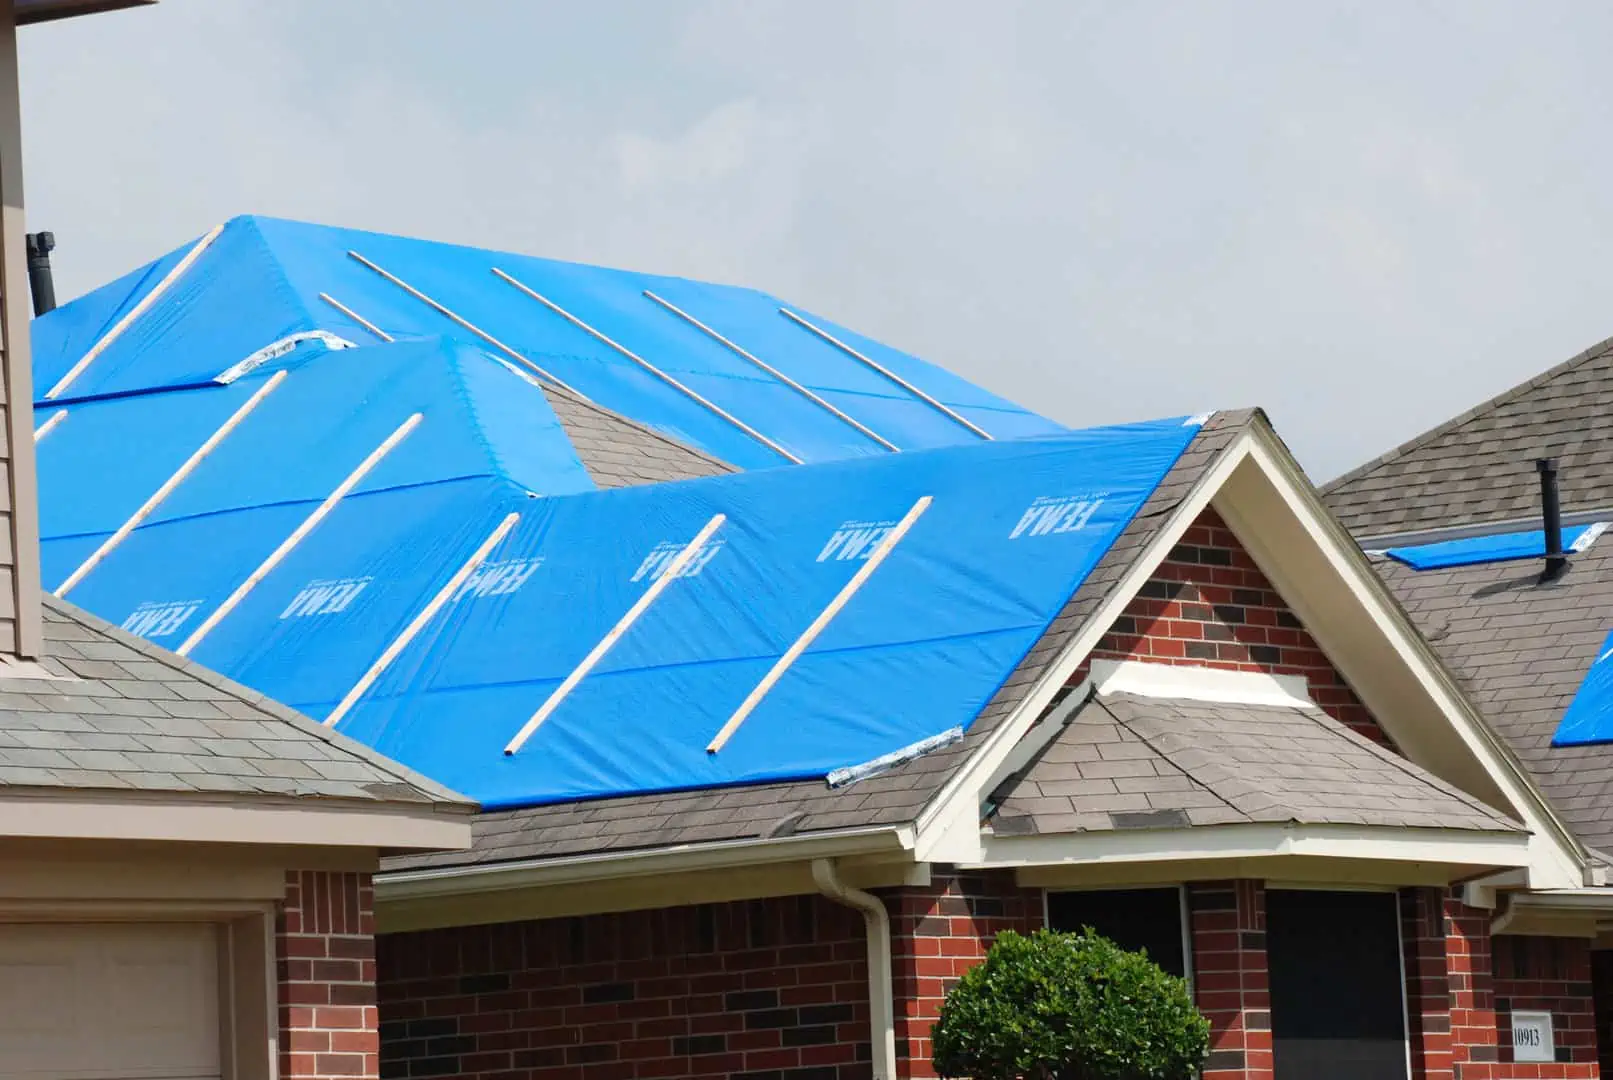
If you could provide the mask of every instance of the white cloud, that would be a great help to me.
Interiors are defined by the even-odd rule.
[[[836,317],[1073,423],[1264,403],[1313,472],[1328,476],[1568,355],[1609,331],[1599,268],[1613,225],[1613,198],[1600,181],[1607,80],[1596,46],[1611,19],[1595,6],[1485,4],[1375,6],[1238,2],[1206,6],[874,0],[547,3],[479,0],[473,18],[442,21],[439,3],[334,4],[300,0],[165,0],[155,8],[25,32],[24,73],[31,222],[57,231],[63,293],[90,287],[240,211],[280,214],[758,285]]]

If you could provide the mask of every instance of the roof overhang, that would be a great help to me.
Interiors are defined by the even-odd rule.
[[[17,26],[26,25],[137,7],[154,5],[159,0],[11,0]]]
[[[1238,824],[1167,830],[1150,829],[1023,836],[987,836],[980,862],[964,866],[972,869],[1013,867],[1027,885],[1173,882],[1194,878],[1254,877],[1274,881],[1320,880],[1325,882],[1396,885],[1447,884],[1499,869],[1529,866],[1529,837],[1524,833],[1364,826],[1281,824]]]
[[[700,843],[664,848],[383,873],[375,879],[379,930],[389,932],[662,907],[819,892],[810,870],[813,859],[837,859],[846,882],[861,888],[923,883],[924,868],[916,868],[912,856],[914,836],[911,827],[870,827],[781,837]]]
[[[1492,921],[1492,933],[1594,938],[1613,930],[1613,888],[1586,888],[1571,890],[1547,890],[1536,892],[1515,892],[1505,894],[1500,913]]]
[[[370,803],[332,799],[303,799],[244,796],[186,796],[141,792],[108,792],[11,788],[0,790],[0,838],[142,842],[173,842],[373,849],[390,852],[462,849],[470,847],[472,807],[426,803]]]

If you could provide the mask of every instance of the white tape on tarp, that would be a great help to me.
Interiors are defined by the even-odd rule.
[[[228,385],[266,363],[289,353],[303,342],[313,340],[322,342],[331,350],[355,348],[356,344],[333,333],[322,330],[297,332],[282,338],[256,351],[216,376],[214,381],[222,385]]]

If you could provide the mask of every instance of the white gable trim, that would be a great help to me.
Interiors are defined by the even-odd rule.
[[[1576,888],[1585,885],[1589,858],[1507,748],[1478,715],[1434,653],[1420,637],[1351,538],[1324,509],[1297,466],[1268,427],[1257,422],[1226,449],[1014,713],[998,726],[918,817],[915,856],[923,860],[985,866],[989,849],[1002,854],[1005,837],[988,843],[979,826],[983,801],[1025,761],[1016,749],[1066,683],[1201,513],[1212,504],[1359,696],[1411,760],[1521,819],[1529,830],[1529,882],[1534,888]],[[1051,733],[1063,717],[1044,719]]]
[[[1577,888],[1587,884],[1588,855],[1499,736],[1483,720],[1344,528],[1324,508],[1292,458],[1270,431],[1263,431],[1249,460],[1250,469],[1235,475],[1215,500],[1216,508],[1251,556],[1401,750],[1414,762],[1518,817],[1532,832],[1529,881],[1532,888]],[[1289,533],[1299,529],[1312,544],[1310,565],[1300,561],[1291,536],[1278,535],[1284,526]],[[1438,714],[1444,725],[1394,723],[1412,715]],[[1376,641],[1359,633],[1369,625]],[[1359,626],[1345,627],[1350,615]]]
[[[1023,702],[988,735],[983,743],[934,796],[916,821],[915,857],[920,861],[967,863],[979,861],[983,855],[979,823],[981,803],[1012,771],[1008,763],[1020,741],[1045,713],[1054,698],[1203,511],[1233,471],[1248,457],[1256,443],[1247,430],[1221,453],[1130,567],[1060,656],[1043,673]],[[1063,719],[1047,718],[1046,722],[1054,726]]]

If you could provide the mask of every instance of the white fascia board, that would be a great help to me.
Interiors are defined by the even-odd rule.
[[[1312,709],[1315,705],[1308,692],[1308,680],[1303,676],[1236,671],[1215,668],[1180,666],[1140,661],[1121,661],[1098,659],[1091,666],[1092,678],[1099,694],[1123,693],[1152,698]]]
[[[596,853],[585,855],[380,873],[374,880],[378,899],[384,901],[485,893],[574,883],[624,879],[676,872],[719,870],[801,860],[887,854],[910,858],[915,838],[911,826],[860,828],[773,838],[758,838],[683,845],[637,851]]]
[[[1244,431],[1226,448],[1202,477],[1071,642],[1043,674],[1022,703],[987,738],[932,799],[918,818],[916,856],[919,861],[966,862],[978,859],[981,852],[980,811],[983,800],[1010,772],[1004,767],[1015,748],[1112,625],[1214,497],[1224,482],[1256,446],[1252,432]]]
[[[1513,903],[1531,907],[1588,909],[1613,912],[1613,888],[1599,887],[1588,887],[1577,889],[1549,889],[1509,894]]]
[[[338,800],[308,800],[138,794],[100,794],[68,790],[58,793],[41,789],[0,795],[0,837],[122,841],[163,841],[255,845],[301,845],[423,851],[468,849],[471,844],[472,806],[441,808],[430,805],[344,803]]]
[[[1133,864],[1301,856],[1462,866],[1519,867],[1529,864],[1528,837],[1522,833],[1360,826],[1280,824],[1241,824],[1168,830],[1147,829],[1023,836],[987,836],[982,844],[983,858],[962,868],[979,869],[1036,866]]]
[[[1589,855],[1552,808],[1513,755],[1477,713],[1438,658],[1400,610],[1387,587],[1343,529],[1331,520],[1285,453],[1272,445],[1273,437],[1261,434],[1250,455],[1251,462],[1258,465],[1315,543],[1448,721],[1466,746],[1512,803],[1512,807],[1530,830],[1532,837],[1531,885],[1541,888],[1576,888],[1585,884]]]

